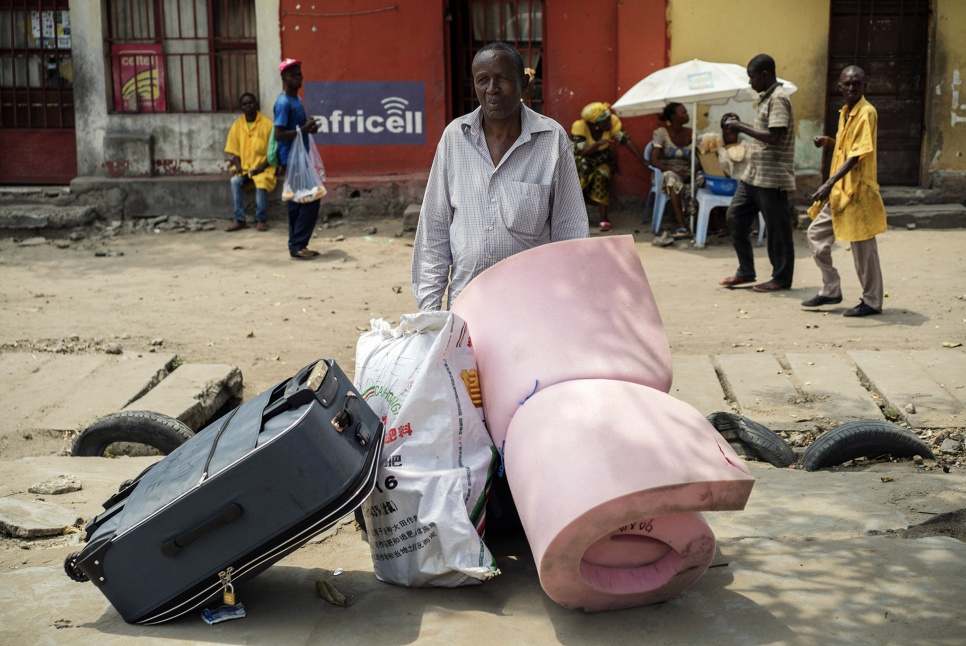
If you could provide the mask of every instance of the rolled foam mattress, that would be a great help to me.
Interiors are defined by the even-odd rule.
[[[451,310],[467,322],[477,361],[487,427],[497,447],[501,447],[512,415],[527,397],[556,383],[579,378],[600,378],[626,381],[668,392],[672,378],[670,350],[656,303],[631,235],[564,241],[545,245],[514,255],[488,269],[473,279],[455,300]]]
[[[710,565],[715,549],[715,538],[699,511],[743,509],[755,481],[745,465],[703,415],[688,404],[652,388],[632,383],[600,379],[567,381],[550,386],[531,396],[512,418],[505,443],[505,462],[508,481],[546,593],[560,605],[592,612],[651,604],[669,599],[693,584]]]

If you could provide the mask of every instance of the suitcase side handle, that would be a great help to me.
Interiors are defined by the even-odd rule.
[[[237,504],[231,504],[218,514],[212,518],[193,529],[166,542],[161,545],[161,551],[164,556],[174,556],[182,549],[205,534],[210,532],[239,518],[242,513],[242,508]]]

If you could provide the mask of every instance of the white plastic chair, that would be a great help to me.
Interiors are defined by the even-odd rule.
[[[716,207],[728,207],[731,203],[733,196],[718,195],[705,188],[699,188],[696,193],[696,199],[699,206],[698,210],[697,223],[695,230],[694,247],[703,248],[706,244],[707,232],[711,210]],[[763,216],[759,211],[759,228],[757,245],[762,246],[765,233],[765,221]]]
[[[649,142],[645,149],[644,156],[644,160],[648,167],[653,173],[653,181],[647,202],[653,204],[652,219],[652,230],[655,235],[659,232],[665,208],[668,202],[668,196],[661,190],[663,173],[661,170],[651,164],[650,161],[653,148],[653,142]]]

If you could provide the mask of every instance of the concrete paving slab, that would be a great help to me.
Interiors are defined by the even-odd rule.
[[[161,381],[165,376],[176,358],[175,354],[147,354],[112,357],[87,376],[82,383],[78,382],[75,389],[49,409],[38,421],[39,428],[63,431],[83,429],[101,417],[120,410],[133,400],[141,396]],[[44,370],[52,369],[61,374],[68,374],[58,368],[58,359]]]
[[[715,359],[722,370],[726,386],[739,406],[741,414],[774,430],[795,430],[813,425],[803,423],[813,418],[814,414],[807,405],[794,403],[800,398],[798,392],[775,357],[766,353],[728,354],[716,355]]]
[[[32,374],[40,370],[52,360],[54,355],[43,353],[19,352],[0,353],[0,377],[4,384],[14,385],[23,382]]]
[[[785,355],[792,371],[793,379],[805,395],[806,399],[817,412],[817,419],[824,419],[834,426],[840,425],[850,421],[871,419],[878,420],[884,419],[881,411],[873,399],[870,392],[863,387],[847,360],[843,356],[827,353],[804,354],[800,353],[790,353]]]
[[[7,385],[2,402],[3,430],[18,429],[42,430],[39,422],[49,408],[57,407],[61,401],[73,395],[75,391],[81,388],[85,379],[110,359],[107,355],[65,355],[51,358],[36,371],[32,372],[20,381]],[[49,368],[55,367],[57,371],[57,378],[52,377]]]
[[[670,394],[675,397],[690,404],[705,416],[714,412],[731,410],[710,357],[706,355],[675,355],[673,359],[673,380]]]
[[[71,510],[54,504],[36,500],[25,500],[7,497],[0,499],[0,532],[22,538],[38,537],[62,534],[65,527],[73,525],[78,519],[77,515]]]
[[[124,410],[149,410],[179,419],[195,431],[202,429],[215,413],[231,399],[241,397],[243,382],[241,371],[236,367],[223,364],[184,364],[176,369],[159,384],[143,396],[129,404]]]
[[[925,369],[926,373],[961,403],[966,404],[966,351],[959,349],[925,350],[910,352],[911,359]]]
[[[881,394],[888,404],[903,414],[910,425],[916,428],[945,428],[966,426],[966,407],[936,382],[922,366],[914,361],[906,351],[848,351],[849,356],[855,361],[859,370],[872,385],[873,389]],[[907,413],[904,407],[913,403],[916,413]]]
[[[836,472],[828,471],[807,472],[796,469],[780,469],[751,461],[749,465],[757,480],[745,508],[742,512],[705,512],[704,516],[720,541],[757,537],[788,541],[821,539],[836,540],[858,536],[874,531],[901,529],[921,523],[937,514],[958,510],[966,504],[966,475],[955,475],[938,472],[921,473],[909,462],[899,469]],[[892,480],[884,483],[881,478],[886,471]]]

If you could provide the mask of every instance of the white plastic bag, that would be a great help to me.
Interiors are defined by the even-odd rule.
[[[286,168],[282,196],[283,201],[295,201],[301,203],[309,203],[319,199],[327,193],[323,183],[326,177],[324,166],[317,148],[311,141],[306,145],[303,141],[300,127],[296,127],[296,136],[292,143]]]
[[[372,331],[362,335],[357,345],[355,385],[371,408],[383,419],[386,429],[377,488],[362,507],[376,576],[383,581],[400,585],[452,587],[478,583],[500,573],[478,530],[484,526],[486,497],[499,457],[485,428],[475,360],[464,321],[450,312],[423,312],[404,316],[395,328],[382,319],[371,321]]]

